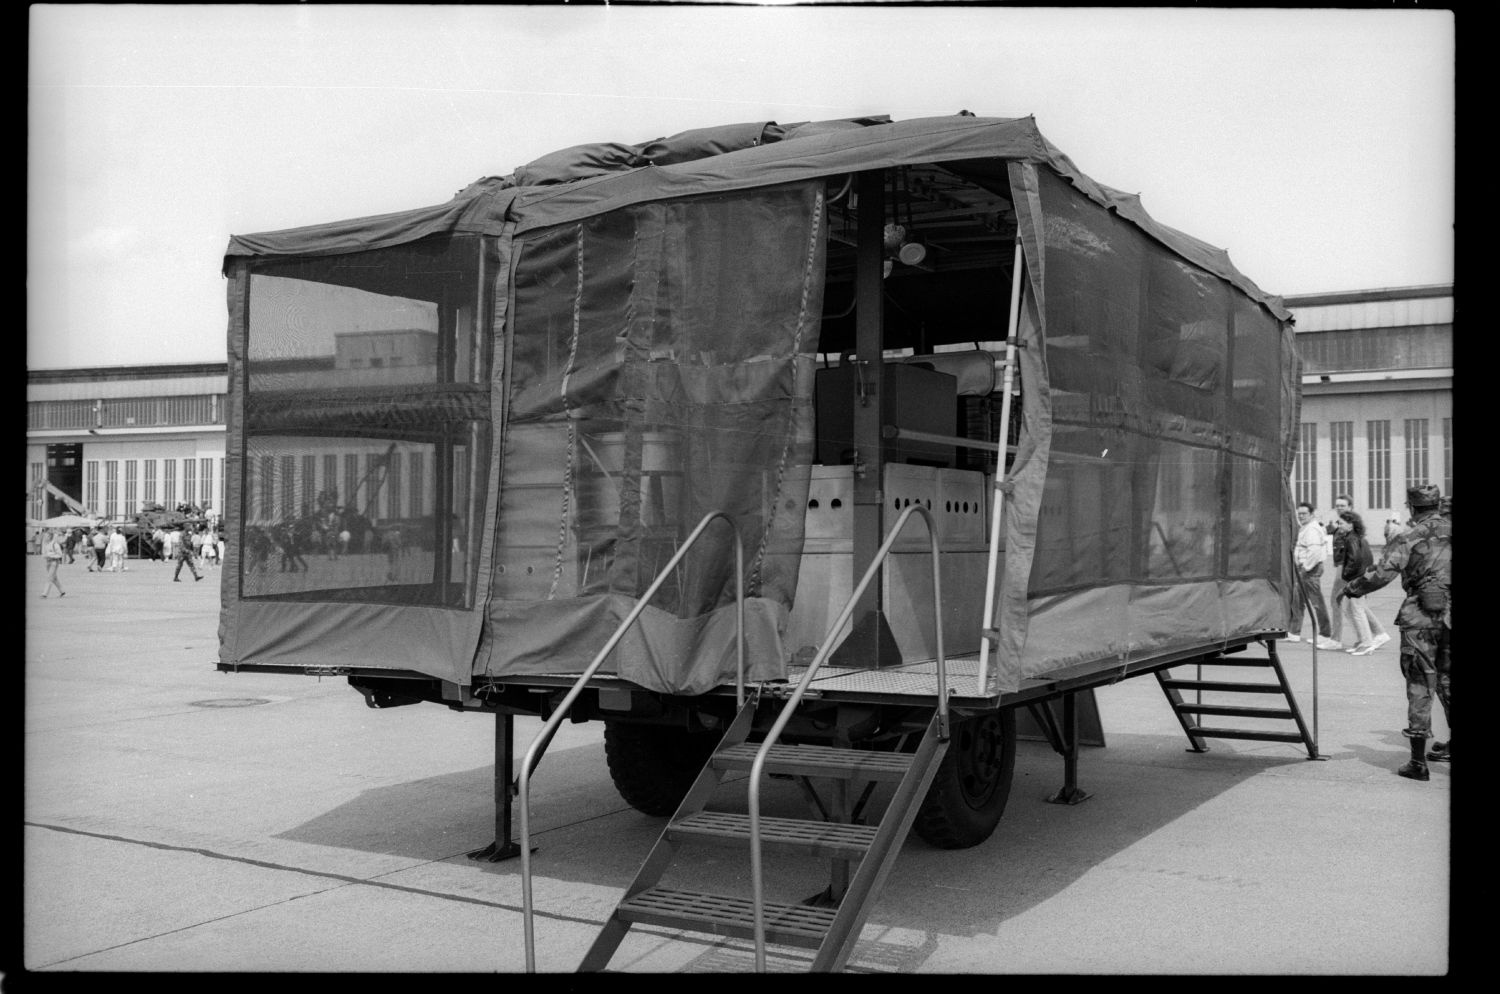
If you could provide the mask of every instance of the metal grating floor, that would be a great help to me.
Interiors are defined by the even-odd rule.
[[[935,701],[938,690],[936,661],[928,660],[884,668],[837,668],[824,665],[810,685],[810,689],[837,696],[847,695],[867,699],[881,699],[917,697]],[[978,654],[973,654],[946,659],[947,680],[952,701],[994,703],[999,694],[981,694],[977,692]],[[807,666],[793,663],[787,666],[786,687],[795,687],[807,671]],[[589,682],[592,687],[609,687],[629,683],[611,674],[596,674]],[[531,678],[566,685],[577,679],[577,674],[532,674]],[[735,693],[731,684],[717,689],[713,693]]]
[[[810,685],[812,689],[860,694],[911,696],[936,698],[938,691],[937,666],[936,661],[921,661],[899,666],[876,669],[845,669],[823,666]],[[991,696],[978,693],[976,685],[979,661],[977,654],[946,659],[945,669],[951,698],[971,698]],[[789,666],[787,677],[789,684],[796,685],[806,672],[806,666]]]

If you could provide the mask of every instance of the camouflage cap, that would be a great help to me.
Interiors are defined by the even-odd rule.
[[[1407,501],[1412,507],[1420,507],[1435,506],[1440,502],[1441,496],[1440,489],[1430,483],[1408,488]]]

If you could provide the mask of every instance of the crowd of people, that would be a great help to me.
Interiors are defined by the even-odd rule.
[[[1410,742],[1411,758],[1396,771],[1403,777],[1421,781],[1430,780],[1429,762],[1451,761],[1452,499],[1430,483],[1408,488],[1406,506],[1410,519],[1405,522],[1394,515],[1386,521],[1384,547],[1378,561],[1370,547],[1364,522],[1346,495],[1336,497],[1333,517],[1325,523],[1317,520],[1311,503],[1301,502],[1295,507],[1298,526],[1294,554],[1297,582],[1288,639],[1301,642],[1304,617],[1310,614],[1313,620],[1312,642],[1318,649],[1367,656],[1391,641],[1391,636],[1366,603],[1365,596],[1400,578],[1405,597],[1394,621],[1399,633],[1399,667],[1406,685],[1408,719],[1403,734]],[[1450,739],[1427,745],[1432,736],[1431,709],[1436,696],[1448,721]],[[1321,583],[1324,564],[1333,564],[1332,612],[1324,600]]]
[[[131,568],[126,564],[131,554],[131,543],[123,527],[107,524],[91,528],[46,528],[41,535],[41,552],[46,565],[48,581],[41,597],[49,597],[55,588],[59,597],[65,596],[57,572],[62,565],[84,562],[87,572],[123,573]],[[173,580],[180,582],[182,570],[185,566],[197,581],[204,578],[200,568],[222,564],[225,548],[224,536],[212,523],[190,523],[169,527],[156,527],[150,534],[136,529],[136,552],[139,559],[164,563],[176,563]]]

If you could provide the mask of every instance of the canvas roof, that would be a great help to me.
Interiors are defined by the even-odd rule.
[[[510,176],[481,178],[444,204],[304,227],[230,237],[225,263],[236,257],[339,254],[387,247],[436,235],[466,233],[497,235],[511,222],[516,234],[585,218],[638,203],[714,193],[899,166],[991,158],[1040,164],[1057,173],[1097,204],[1126,219],[1184,259],[1231,283],[1283,320],[1291,316],[1279,297],[1266,293],[1235,267],[1225,251],[1156,221],[1145,210],[1139,197],[1092,181],[1040,133],[1033,118],[995,118],[960,115],[893,122],[883,116],[782,126],[769,121],[695,130],[639,144],[599,143],[558,150],[517,169]]]

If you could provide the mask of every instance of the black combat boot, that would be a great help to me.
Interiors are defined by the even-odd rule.
[[[1426,759],[1431,762],[1450,762],[1451,738],[1446,742],[1435,741],[1432,747],[1426,754]]]
[[[1399,776],[1420,781],[1428,781],[1430,777],[1428,768],[1425,760],[1426,742],[1426,737],[1414,737],[1410,739],[1411,757],[1410,761],[1397,770]]]

